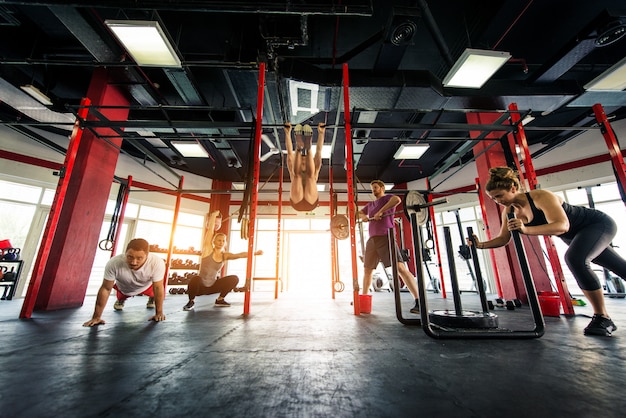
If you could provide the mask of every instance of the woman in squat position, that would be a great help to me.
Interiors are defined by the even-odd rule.
[[[569,247],[564,256],[566,262],[580,287],[592,306],[594,313],[592,320],[584,331],[585,335],[594,335],[609,336],[617,329],[606,310],[602,285],[590,266],[591,262],[606,268],[622,278],[626,278],[626,260],[617,254],[610,245],[617,232],[617,227],[612,218],[600,211],[580,206],[570,205],[550,191],[538,189],[527,192],[520,191],[520,183],[515,172],[507,167],[490,168],[490,178],[485,187],[486,192],[493,201],[506,208],[502,213],[502,225],[499,235],[490,240],[481,242],[474,236],[477,248],[484,249],[500,247],[506,245],[511,237],[511,231],[518,231],[523,234],[532,235],[555,235],[562,239]],[[514,212],[516,217],[512,219],[506,218],[509,212]]]
[[[220,272],[226,261],[235,259],[246,258],[249,253],[243,252],[234,254],[226,251],[226,235],[222,233],[214,234],[221,226],[220,211],[215,211],[207,215],[203,240],[200,268],[199,274],[192,277],[188,285],[188,292],[189,302],[182,308],[186,311],[193,310],[195,303],[195,297],[199,295],[206,295],[220,293],[215,302],[215,307],[228,307],[231,305],[225,300],[225,296],[237,286],[239,279],[236,275],[231,275],[218,278]],[[263,255],[263,250],[257,250],[253,255]]]

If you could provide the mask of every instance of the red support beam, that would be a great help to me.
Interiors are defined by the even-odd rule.
[[[4,159],[17,162],[40,167],[53,169],[54,170],[60,170],[63,166],[63,164],[41,159],[34,157],[3,150],[0,150],[0,159]]]
[[[61,214],[61,210],[65,202],[68,191],[69,181],[73,174],[77,156],[80,145],[84,132],[77,119],[74,125],[64,163],[61,172],[55,196],[49,213],[48,220],[40,246],[39,252],[34,265],[33,271],[26,296],[20,314],[20,318],[31,318],[39,292],[43,278],[44,272],[51,252],[56,231],[58,227]],[[88,107],[92,102],[86,98],[81,101],[81,106],[78,112],[79,119],[86,119],[88,112]]]
[[[120,151],[122,140],[113,129],[106,127],[83,129],[81,140],[75,152],[68,152],[69,158],[74,159],[73,170],[60,173],[65,177],[63,184],[67,184],[64,197],[60,201],[57,222],[48,225],[52,226],[50,248],[46,258],[38,269],[41,279],[35,303],[33,308],[37,310],[52,310],[79,307],[83,304],[99,240],[99,236]],[[90,104],[79,110],[78,120],[96,121],[104,118],[108,120],[124,120],[128,117],[130,98],[127,92],[111,78],[108,70],[104,68],[94,70],[87,94]],[[97,108],[98,112],[92,112],[90,108]],[[87,109],[86,114],[80,110]],[[106,141],[100,137],[108,137]]]
[[[355,315],[360,315],[359,290],[359,283],[357,263],[356,238],[356,234],[355,230],[356,222],[354,179],[353,150],[350,114],[349,83],[348,64],[343,64],[343,96],[344,102],[345,142],[346,174],[348,198],[348,211],[350,238],[353,287],[353,306]]]
[[[555,279],[556,286],[559,293],[564,314],[569,315],[574,315],[574,310],[569,290],[563,272],[558,253],[551,236],[545,235],[543,238]],[[520,117],[517,105],[513,103],[508,106],[511,112],[511,122],[518,125],[518,130],[513,133],[512,137],[514,137],[524,156],[523,164],[525,177],[531,190],[538,188],[539,184],[530,153],[523,125],[520,121]],[[537,290],[550,291],[551,287],[549,281],[541,283],[537,280],[534,280]],[[531,245],[538,241],[537,237],[526,236],[525,238],[531,241]],[[542,259],[537,261],[541,267],[545,269],[545,264]],[[518,162],[518,170],[520,174],[522,173],[520,165]]]
[[[498,269],[502,290],[502,296],[507,299],[522,299],[519,294],[525,294],[522,275],[517,262],[516,254],[512,242],[504,247],[492,250],[491,254],[493,258],[492,262]],[[476,165],[479,178],[489,178],[489,169],[498,166],[506,166],[507,162],[501,144],[493,144],[489,139],[498,142],[501,134],[493,131],[487,135],[485,139],[478,142],[474,147],[474,155],[479,155],[476,159]],[[501,211],[497,204],[490,200],[484,200],[484,223],[499,230],[501,223]],[[496,113],[468,113],[466,116],[470,124],[492,124],[502,115]],[[470,137],[478,137],[482,132],[478,131],[470,131]]]

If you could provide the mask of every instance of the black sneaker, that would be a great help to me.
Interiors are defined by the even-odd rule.
[[[189,311],[194,309],[195,302],[192,300],[190,300],[183,308],[184,311]]]
[[[420,314],[420,311],[419,300],[417,299],[416,298],[414,307],[410,309],[410,313],[416,314]]]
[[[228,302],[223,299],[222,300],[216,299],[215,304],[216,307],[229,307],[231,306]]]
[[[146,308],[149,309],[154,309],[155,307],[154,297],[149,297],[148,301],[146,305]]]
[[[617,328],[611,319],[598,314],[594,314],[591,321],[588,326],[584,330],[584,335],[612,336],[612,332],[617,330]]]

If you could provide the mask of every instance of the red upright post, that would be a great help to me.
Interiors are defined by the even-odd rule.
[[[61,209],[65,201],[69,185],[69,179],[73,172],[80,144],[84,131],[80,126],[80,120],[86,120],[88,113],[88,107],[92,104],[88,98],[84,98],[81,103],[78,113],[79,117],[74,125],[64,164],[60,171],[59,177],[59,181],[49,215],[48,220],[37,257],[34,265],[33,272],[25,299],[20,314],[20,318],[30,318],[34,309],[46,266],[52,247],[55,233],[58,226],[61,213]]]
[[[574,310],[570,294],[560,262],[557,250],[551,237],[547,235],[543,236],[548,255],[563,308],[564,314],[569,315],[574,315]],[[518,129],[513,135],[524,156],[524,173],[530,189],[533,190],[538,187],[538,181],[529,149],[523,125],[519,123],[520,117],[517,105],[513,103],[508,106],[511,113],[511,121],[513,124],[518,123]],[[538,286],[538,290],[550,290],[550,284],[543,283],[542,287],[535,281]],[[533,239],[531,236],[526,238]],[[545,267],[544,263],[540,263]]]
[[[253,150],[253,177],[251,186],[250,195],[250,219],[248,227],[248,252],[246,272],[246,283],[252,283],[252,276],[253,258],[255,239],[255,228],[258,200],[258,189],[260,173],[260,154],[261,146],[262,124],[264,97],[265,77],[265,63],[261,62],[259,66],[259,74],[257,98],[254,145]],[[250,311],[250,303],[251,289],[247,286],[244,298],[244,315],[248,315]]]
[[[618,141],[601,104],[595,104],[593,107],[594,114],[600,126],[602,134],[605,140],[616,176],[618,185],[622,196],[626,196],[626,168]]]
[[[345,131],[345,145],[346,173],[348,197],[348,212],[350,236],[351,254],[353,282],[353,303],[355,315],[360,315],[359,290],[356,244],[356,235],[355,231],[356,221],[356,213],[354,205],[355,200],[354,183],[353,149],[350,116],[349,83],[348,65],[343,63],[343,88]]]

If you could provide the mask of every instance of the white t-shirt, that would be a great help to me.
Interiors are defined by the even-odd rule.
[[[126,262],[126,254],[121,254],[113,257],[106,263],[104,274],[104,280],[115,281],[118,289],[124,294],[128,296],[134,296],[140,294],[149,288],[153,283],[160,282],[164,279],[165,271],[165,263],[163,259],[155,254],[149,253],[146,261],[140,269],[136,270],[132,270]]]

